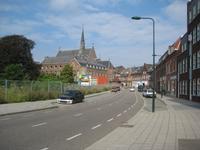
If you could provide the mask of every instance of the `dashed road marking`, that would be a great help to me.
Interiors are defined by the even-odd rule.
[[[127,113],[127,110],[124,110],[123,113]]]
[[[81,113],[77,113],[79,114],[75,114],[74,117],[78,117],[84,115]]]
[[[130,106],[128,109],[129,110],[131,110]]]
[[[82,135],[82,133],[78,133],[80,134],[77,134],[73,136],[66,139],[68,141],[72,140],[73,139]]]
[[[116,116],[119,117],[122,115],[122,114],[121,113]]]
[[[108,122],[110,122],[115,119],[112,118],[108,120],[106,121]]]
[[[97,128],[102,126],[102,124],[99,124],[91,128],[93,130]]]
[[[46,148],[39,149],[42,150],[48,150],[47,146]]]
[[[46,122],[42,122],[44,123],[40,123],[32,126],[32,127],[36,127],[41,126],[47,124]]]

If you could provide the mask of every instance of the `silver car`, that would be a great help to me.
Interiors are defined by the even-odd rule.
[[[146,97],[151,97],[152,99],[153,95],[153,89],[145,89],[143,92],[143,96]],[[156,97],[156,92],[154,90],[154,97]]]

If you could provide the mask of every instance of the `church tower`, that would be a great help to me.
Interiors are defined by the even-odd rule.
[[[84,28],[82,26],[82,32],[81,36],[80,45],[79,56],[81,56],[82,55],[84,50],[85,50],[85,45],[84,32]]]

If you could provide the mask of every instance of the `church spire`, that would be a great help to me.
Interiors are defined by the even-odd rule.
[[[84,50],[85,48],[85,44],[84,33],[84,29],[82,25],[82,31],[80,45],[80,50]]]

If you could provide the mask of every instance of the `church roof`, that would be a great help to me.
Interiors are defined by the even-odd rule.
[[[72,61],[72,58],[65,56],[64,57],[62,56],[58,57],[45,57],[45,58],[42,63],[43,64],[66,64],[70,62],[71,59]]]
[[[94,65],[100,67],[106,67],[106,66],[100,63],[95,60],[89,60],[79,57],[74,58],[79,62],[80,65],[84,66],[88,64],[90,65]]]
[[[77,49],[73,50],[61,50],[57,53],[56,57],[66,56],[69,57],[73,58],[78,56],[79,54],[80,49]],[[87,57],[89,56],[92,51],[93,51],[95,50],[91,48],[87,48],[82,51],[82,56]]]
[[[99,62],[98,60],[99,63],[107,67],[108,68],[114,68],[113,64],[109,61],[104,61],[100,60]]]

